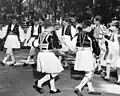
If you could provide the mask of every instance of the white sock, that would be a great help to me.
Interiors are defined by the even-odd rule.
[[[43,83],[49,80],[50,80],[50,75],[48,74],[46,75],[42,78],[39,80],[38,81],[38,85],[37,86],[41,88]]]
[[[11,55],[12,62],[14,63],[15,62],[15,58],[14,55]]]
[[[107,64],[106,67],[106,76],[105,76],[108,80],[110,77],[110,64]]]
[[[117,74],[118,78],[117,82],[120,82],[120,68],[118,69],[117,70]]]
[[[28,64],[29,60],[30,62],[31,56],[28,56],[27,61],[26,59],[26,64]]]
[[[88,90],[91,91],[95,91],[93,87],[91,82],[90,81],[86,84],[88,85]]]
[[[55,81],[56,80],[52,79],[50,81],[50,90],[57,91],[56,87],[55,86]]]
[[[89,80],[88,77],[85,76],[82,80],[78,86],[75,87],[79,89],[80,92],[82,89]]]
[[[91,80],[93,76],[93,72],[91,71],[85,73],[85,77],[83,78],[81,82],[76,88],[78,88],[81,92],[81,90],[85,85],[87,83]]]
[[[11,55],[6,55],[4,58],[3,63],[7,63],[6,62],[10,56]]]

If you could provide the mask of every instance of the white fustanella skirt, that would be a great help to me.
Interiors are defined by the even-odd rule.
[[[62,66],[62,65],[59,60],[55,55],[53,52],[39,52],[37,58],[37,71],[38,71],[42,72],[40,71],[47,73],[59,73],[63,71],[64,70]]]
[[[74,70],[81,71],[94,71],[95,67],[94,59],[93,56],[91,48],[83,48],[83,50],[79,49],[78,50],[77,54],[76,55],[76,59],[74,67]]]
[[[20,48],[20,41],[18,40],[18,36],[16,35],[8,35],[5,42],[4,47],[7,48],[16,48],[16,49]]]

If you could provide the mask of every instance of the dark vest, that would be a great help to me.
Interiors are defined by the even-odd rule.
[[[69,35],[72,41],[71,27],[71,25],[68,25],[65,31],[64,30],[64,26],[62,29],[62,36],[65,35]]]
[[[11,32],[18,36],[19,42],[20,40],[20,39],[19,36],[20,38],[19,33],[19,25],[17,23],[14,27],[12,31],[11,28],[12,24],[10,23],[8,26],[7,33],[4,39],[6,40],[6,39],[10,32]]]
[[[31,33],[31,37],[38,37],[33,35],[34,31],[34,23],[32,26]],[[38,35],[41,33],[42,29],[42,28],[39,24],[38,31]]]
[[[82,31],[82,33],[81,31],[78,35],[77,42],[76,46],[79,47],[90,47],[90,40],[88,39],[89,35],[89,34]]]
[[[52,34],[49,33],[43,36],[44,37],[42,41],[44,41],[41,43],[46,44],[47,42],[48,46],[48,49],[53,49],[54,48],[59,49],[63,46],[59,45],[61,44],[59,40],[55,34],[55,32],[52,32]],[[39,36],[39,43],[40,45],[40,40],[41,36]],[[44,34],[43,32],[42,34]],[[46,39],[46,37],[47,37],[47,38]]]
[[[48,44],[48,49],[52,49],[52,36],[48,33],[42,33],[38,36],[39,44],[41,43],[44,44]],[[43,49],[41,50],[47,50],[45,49],[41,48]]]

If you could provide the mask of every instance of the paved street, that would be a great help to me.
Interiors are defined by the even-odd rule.
[[[49,94],[49,89],[47,85],[46,84],[43,88],[45,89],[45,93],[41,95],[34,90],[32,86],[35,79],[34,77],[32,68],[29,66],[25,68],[22,67],[22,63],[24,62],[26,58],[28,53],[28,49],[22,50],[24,49],[16,51],[15,50],[15,54],[17,61],[16,67],[15,65],[14,67],[4,66],[4,67],[0,65],[0,96],[76,96],[76,93],[75,95],[74,90],[75,86],[79,84],[80,80],[80,78],[78,78],[83,76],[81,75],[73,75],[74,78],[71,78],[70,69],[66,69],[65,71],[60,74],[59,73],[59,78],[56,82],[56,85],[62,92],[58,94],[54,94],[54,95]],[[95,75],[94,78],[93,82],[93,86],[94,86],[96,90],[102,92],[101,96],[120,96],[120,86],[113,83],[115,79],[116,78],[112,75],[109,82],[105,81],[103,81],[99,75]],[[93,96],[87,94],[87,89],[86,87],[83,91],[84,96]],[[0,52],[0,60],[2,60],[4,55],[4,53],[2,52]],[[76,80],[75,78],[76,76]]]

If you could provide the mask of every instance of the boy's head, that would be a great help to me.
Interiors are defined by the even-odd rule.
[[[102,17],[98,15],[96,17],[95,15],[94,22],[96,24],[98,24],[102,22]]]
[[[92,31],[91,30],[91,26],[92,22],[89,20],[84,20],[82,24],[82,29],[88,32]]]

